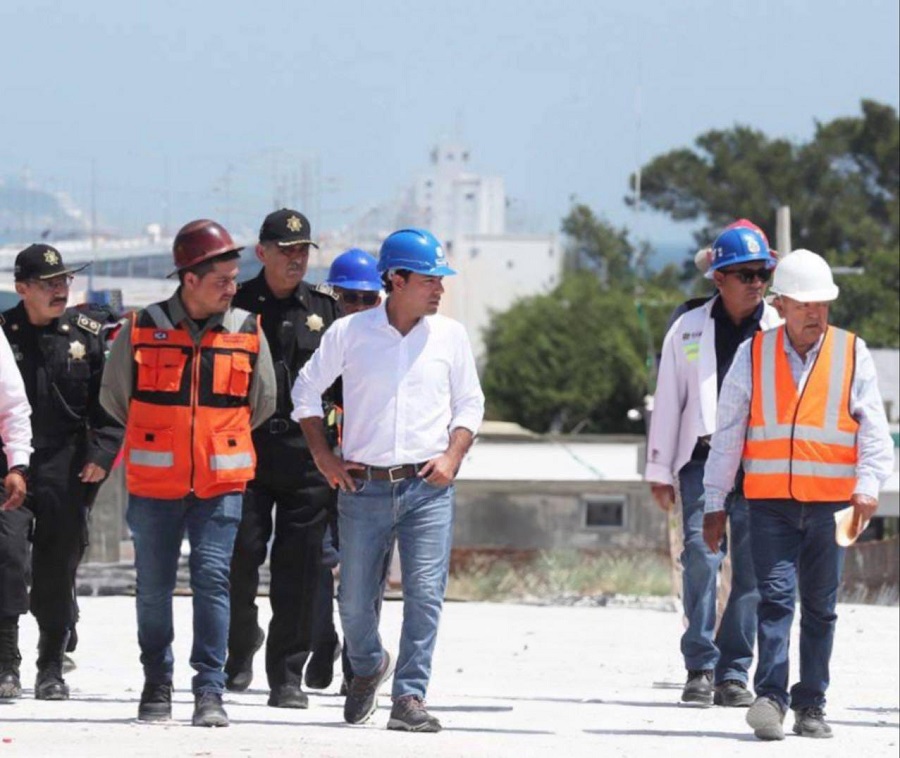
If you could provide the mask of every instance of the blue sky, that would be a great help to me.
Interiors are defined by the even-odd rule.
[[[817,121],[857,113],[864,96],[897,106],[900,98],[900,14],[896,0],[669,1],[607,0],[457,0],[453,3],[392,0],[373,2],[172,2],[3,0],[0,15],[0,177],[28,170],[40,184],[68,191],[82,204],[89,204],[92,160],[95,167],[98,215],[106,223],[131,232],[154,220],[176,226],[192,217],[228,214],[229,224],[254,228],[271,205],[279,180],[297,198],[300,179],[285,167],[306,164],[328,181],[314,226],[332,229],[366,207],[396,194],[425,164],[434,141],[461,132],[479,172],[505,176],[513,216],[537,231],[556,231],[573,195],[617,224],[635,224],[623,202],[630,170],[656,155],[690,143],[705,130],[747,123],[771,135],[807,140]],[[637,233],[655,243],[687,241],[692,228],[644,213]]]

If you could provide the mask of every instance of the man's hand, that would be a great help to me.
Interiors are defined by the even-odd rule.
[[[20,507],[24,501],[27,490],[26,480],[22,473],[18,471],[11,471],[6,476],[3,483],[7,494],[7,499],[0,506],[0,510],[5,511],[14,510]]]
[[[675,504],[675,493],[674,486],[672,485],[655,482],[650,482],[651,492],[659,507],[663,512],[668,512],[672,510]]]
[[[851,496],[850,505],[854,507],[853,521],[851,526],[853,533],[857,534],[861,533],[864,525],[873,517],[877,510],[878,504],[878,499],[865,495],[856,493]]]
[[[356,492],[355,482],[349,472],[353,470],[366,468],[361,464],[345,461],[330,450],[324,449],[314,455],[314,462],[332,489],[337,488],[344,492],[349,491]]]
[[[726,524],[727,516],[724,510],[704,514],[703,523],[703,537],[704,541],[711,553],[715,554],[720,551],[726,530]]]
[[[445,487],[452,483],[461,465],[461,459],[449,452],[445,452],[439,456],[426,462],[419,471],[417,476],[433,486],[438,487]]]
[[[96,464],[88,462],[90,463],[86,463],[79,475],[79,477],[83,483],[88,484],[100,482],[105,478],[107,474],[106,470]]]

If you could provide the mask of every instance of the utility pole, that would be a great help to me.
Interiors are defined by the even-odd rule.
[[[778,208],[776,212],[776,248],[781,259],[792,251],[791,237],[791,219],[790,206],[785,205]]]

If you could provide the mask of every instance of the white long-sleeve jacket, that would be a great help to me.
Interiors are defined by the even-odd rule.
[[[718,393],[715,322],[711,314],[717,296],[705,304],[682,315],[671,327],[664,340],[647,446],[647,460],[644,478],[648,481],[674,485],[676,474],[690,459],[698,438],[711,434],[715,431]],[[774,308],[766,303],[760,324],[763,330],[779,325],[782,321]]]
[[[31,444],[32,434],[30,419],[31,407],[28,401],[23,380],[17,365],[15,357],[4,332],[0,328],[0,434],[9,469],[15,465],[28,465],[33,448]]]

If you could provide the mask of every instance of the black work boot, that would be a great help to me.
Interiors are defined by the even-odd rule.
[[[325,645],[313,650],[305,670],[305,682],[308,688],[318,690],[327,689],[333,681],[334,663],[341,657],[341,647],[339,639],[335,638]]]
[[[35,685],[35,698],[42,700],[65,700],[69,698],[69,688],[63,678],[63,661],[69,634],[67,629],[61,630],[41,630],[38,645],[37,674]]]
[[[284,683],[272,689],[268,699],[268,705],[272,707],[284,708],[305,709],[309,707],[309,703],[308,696],[303,691],[300,685],[296,683]]]
[[[754,696],[749,692],[745,683],[739,680],[729,679],[715,685],[714,692],[714,704],[725,707],[742,708],[748,708],[754,703]]]
[[[689,670],[687,680],[682,692],[681,701],[687,704],[709,706],[713,704],[713,672],[710,670]]]
[[[229,727],[229,720],[223,706],[221,694],[213,692],[203,692],[195,696],[195,707],[192,719],[192,726],[211,727]]]
[[[253,657],[263,644],[265,640],[265,635],[262,629],[257,627],[257,635],[251,650],[246,654],[240,654],[229,652],[224,668],[226,676],[225,688],[230,691],[235,692],[245,691],[250,685],[253,677]]]
[[[18,630],[17,619],[10,621],[4,620],[0,629],[0,700],[14,699],[21,696],[20,666],[21,658],[18,647]]]
[[[172,707],[172,682],[166,682],[160,684],[145,682],[141,696],[138,711],[138,721],[163,721],[171,719]]]

